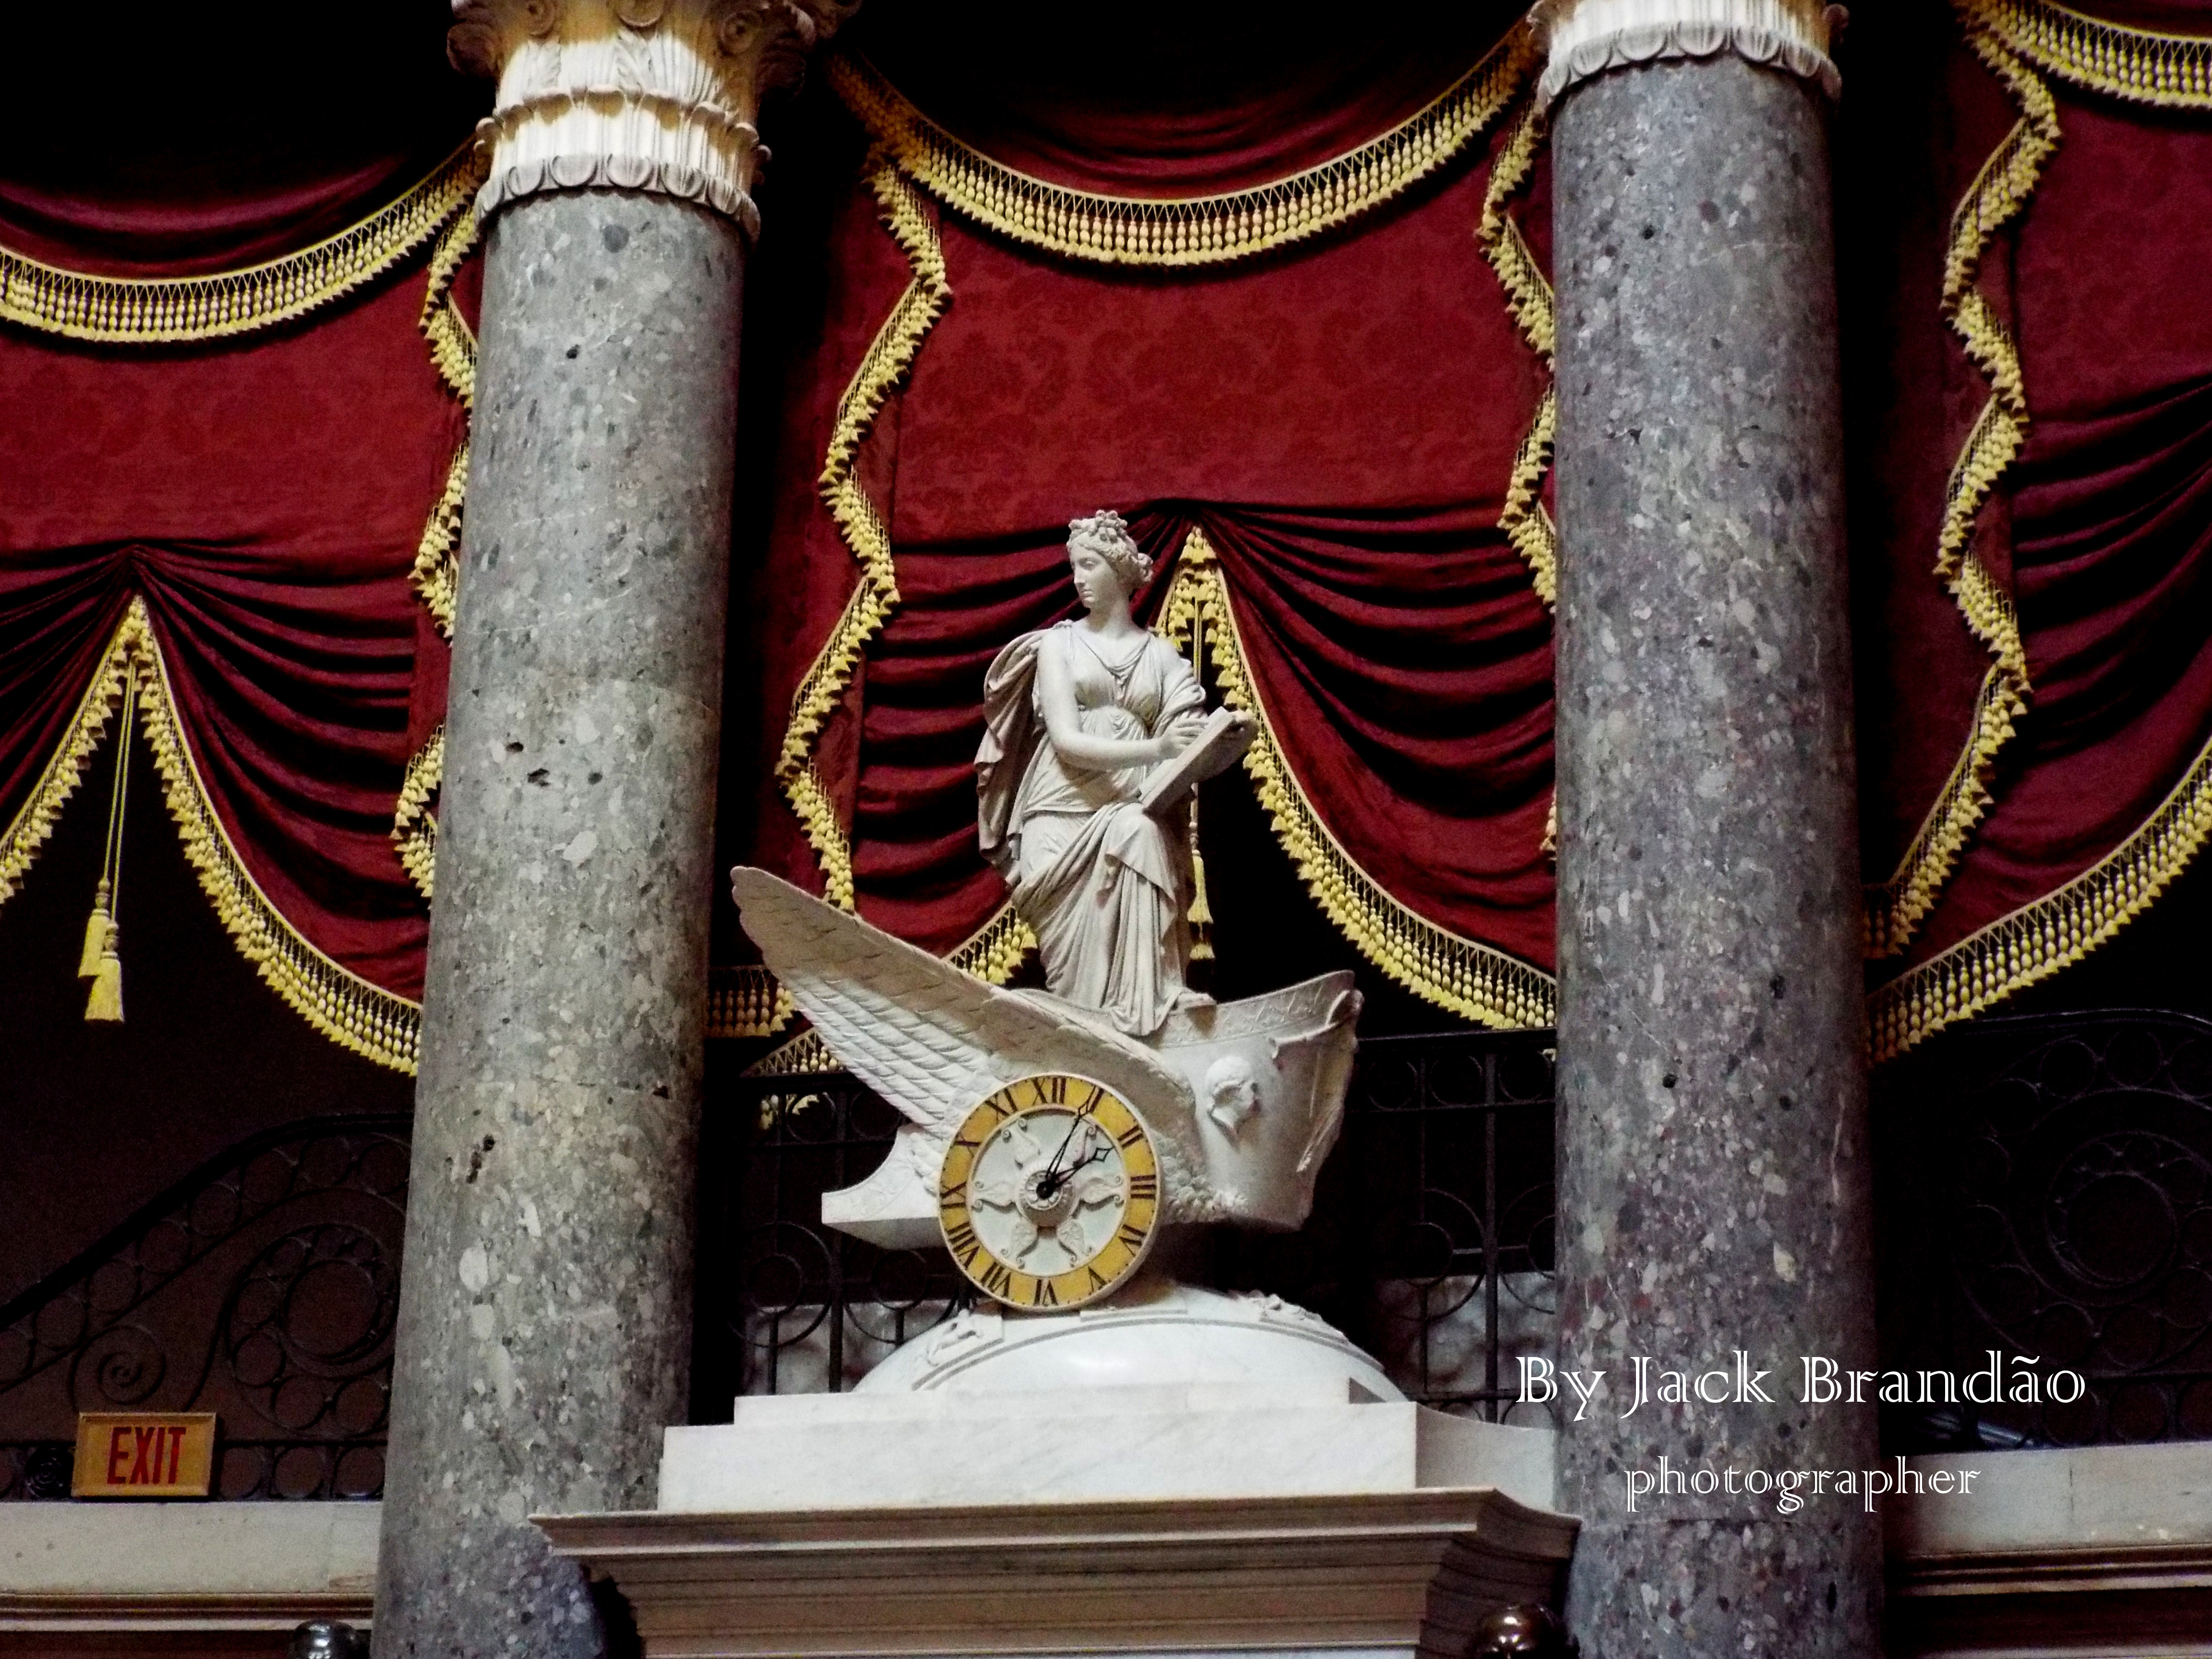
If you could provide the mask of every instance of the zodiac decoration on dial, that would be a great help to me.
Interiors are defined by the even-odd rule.
[[[1064,1073],[1045,1073],[1016,1081],[988,1097],[967,1116],[947,1147],[939,1183],[939,1222],[944,1238],[959,1270],[986,1294],[1018,1309],[1075,1308],[1109,1296],[1136,1273],[1151,1249],[1160,1213],[1159,1165],[1150,1134],[1129,1106],[1102,1085]]]

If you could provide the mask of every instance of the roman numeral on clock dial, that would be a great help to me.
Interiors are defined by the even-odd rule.
[[[1042,1073],[1014,1080],[978,1102],[951,1136],[941,1165],[938,1193],[940,1233],[960,1273],[983,1294],[1012,1307],[1054,1311],[1079,1308],[1115,1293],[1141,1266],[1158,1230],[1161,1198],[1157,1154],[1142,1119],[1109,1088],[1072,1073]]]

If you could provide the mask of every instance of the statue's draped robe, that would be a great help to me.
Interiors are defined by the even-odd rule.
[[[1203,712],[1203,693],[1190,667],[1164,641],[1148,635],[1125,673],[1110,647],[1103,658],[1073,622],[1016,638],[996,658],[984,683],[987,733],[976,758],[981,846],[1011,887],[1014,908],[1037,936],[1048,988],[1060,997],[1103,1011],[1119,1029],[1140,1036],[1153,1032],[1187,992],[1188,866],[1184,811],[1154,819],[1138,805],[1150,768],[1091,770],[1062,760],[1048,738],[1038,696],[1036,665],[1048,635],[1057,634],[1071,668],[1081,728],[1088,735],[1127,741],[1152,738],[1179,716]]]

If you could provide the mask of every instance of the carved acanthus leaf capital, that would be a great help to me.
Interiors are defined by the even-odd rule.
[[[1536,91],[1539,106],[1547,106],[1571,85],[1603,72],[1667,58],[1709,58],[1723,52],[1818,82],[1832,98],[1840,94],[1840,77],[1828,53],[1832,35],[1841,27],[1844,9],[1819,0],[1539,0],[1530,16],[1549,54]]]
[[[764,93],[798,80],[808,52],[856,9],[858,0],[455,0],[448,52],[457,69],[496,78],[495,110],[478,128],[490,174],[476,207],[486,217],[506,202],[541,191],[596,187],[659,192],[708,205],[737,220],[749,235],[759,229],[751,185],[766,152],[758,141],[757,112]]]

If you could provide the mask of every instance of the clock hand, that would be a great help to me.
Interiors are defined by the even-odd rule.
[[[1040,1182],[1039,1199],[1048,1201],[1058,1190],[1072,1182],[1083,1171],[1107,1158],[1112,1150],[1105,1145],[1097,1145],[1086,1158],[1051,1176],[1048,1182]]]
[[[1060,1171],[1060,1165],[1077,1135],[1085,1127],[1091,1107],[1097,1103],[1094,1100],[1078,1110],[1063,1140],[1048,1164],[1038,1186],[1038,1198],[1048,1201],[1073,1170]]]

